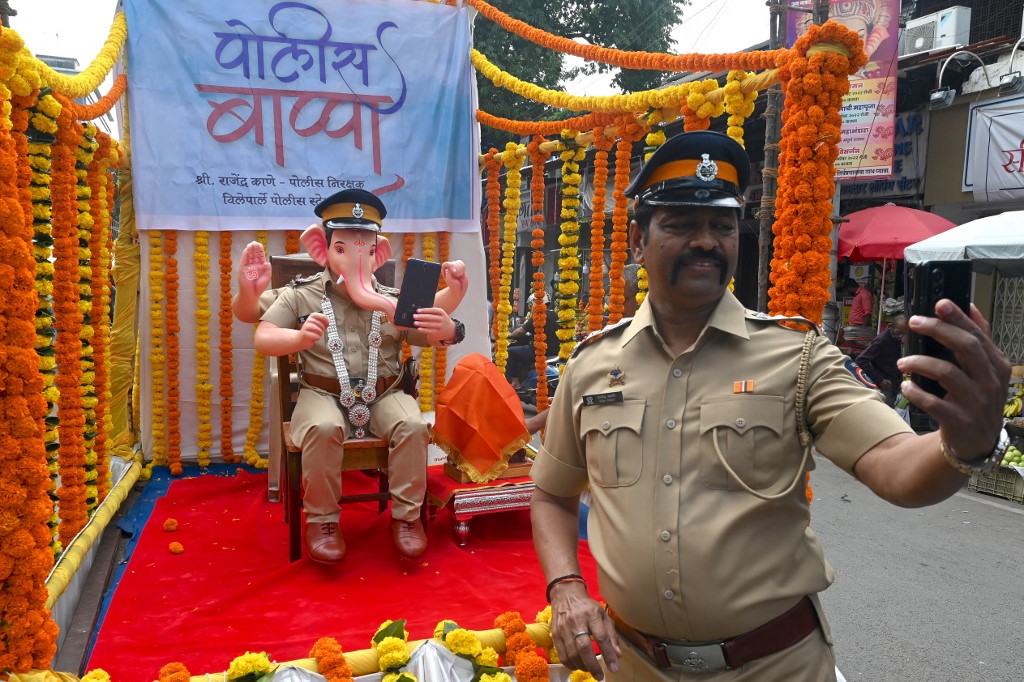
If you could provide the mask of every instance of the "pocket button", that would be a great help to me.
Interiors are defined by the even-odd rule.
[[[672,483],[674,478],[670,475],[667,474],[663,476],[663,482],[667,485]]]
[[[736,419],[735,423],[737,427],[741,428],[745,427],[747,421],[743,418],[741,417]]]
[[[669,429],[674,429],[676,425],[676,421],[671,419],[666,422],[666,427]]]
[[[607,431],[610,427],[611,425],[609,421],[604,421],[601,426],[602,430],[603,430]]]
[[[671,535],[669,531],[663,531],[660,536],[663,541],[667,542],[671,539]]]

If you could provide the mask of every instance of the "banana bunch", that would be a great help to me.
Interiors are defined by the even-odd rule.
[[[1003,412],[1003,416],[1007,418],[1015,417],[1021,415],[1024,408],[1024,402],[1020,393],[1018,393],[1005,403]]]

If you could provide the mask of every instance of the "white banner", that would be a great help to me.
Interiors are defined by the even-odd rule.
[[[1024,199],[1024,96],[989,100],[971,106],[968,123],[967,153],[965,158],[963,191],[972,191],[976,202],[998,202]]]
[[[360,187],[378,194],[389,210],[384,229],[398,232],[479,231],[478,127],[475,121],[475,86],[470,62],[470,10],[416,0],[320,0],[314,3],[260,0],[124,0],[130,33],[127,47],[133,171],[138,229],[205,230],[302,229],[315,220],[313,205],[343,188]]]

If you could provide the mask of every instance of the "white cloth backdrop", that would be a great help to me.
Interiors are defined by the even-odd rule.
[[[198,417],[196,399],[196,332],[195,315],[194,232],[178,232],[177,248],[179,281],[180,423],[182,462],[195,462],[197,458]],[[470,285],[467,295],[453,316],[465,322],[467,335],[465,342],[448,349],[448,376],[459,359],[472,351],[490,357],[487,323],[484,251],[479,233],[451,235],[449,260],[460,259],[466,262]],[[150,232],[140,232],[142,257],[139,314],[141,378],[141,436],[143,449],[148,461],[153,451],[152,424],[152,393],[149,240]],[[254,356],[252,340],[253,326],[235,320],[233,327],[233,398],[232,441],[235,454],[242,454],[249,422],[252,365]],[[218,233],[211,232],[209,250],[211,269],[208,293],[211,316],[209,326],[211,353],[213,444],[211,451],[213,461],[218,462],[220,457],[219,362],[219,321],[220,281],[218,261],[220,250]],[[237,265],[242,249],[257,236],[254,232],[234,232],[232,244],[232,292],[237,291]],[[265,375],[263,428],[257,447],[262,457],[268,454],[269,371]],[[268,238],[268,253],[285,254],[285,232],[270,232]],[[400,258],[402,234],[393,234],[394,248]]]

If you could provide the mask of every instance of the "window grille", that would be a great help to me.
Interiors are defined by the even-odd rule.
[[[1024,277],[1000,277],[996,281],[993,321],[993,339],[995,344],[1008,358],[1014,364],[1024,364]]]

